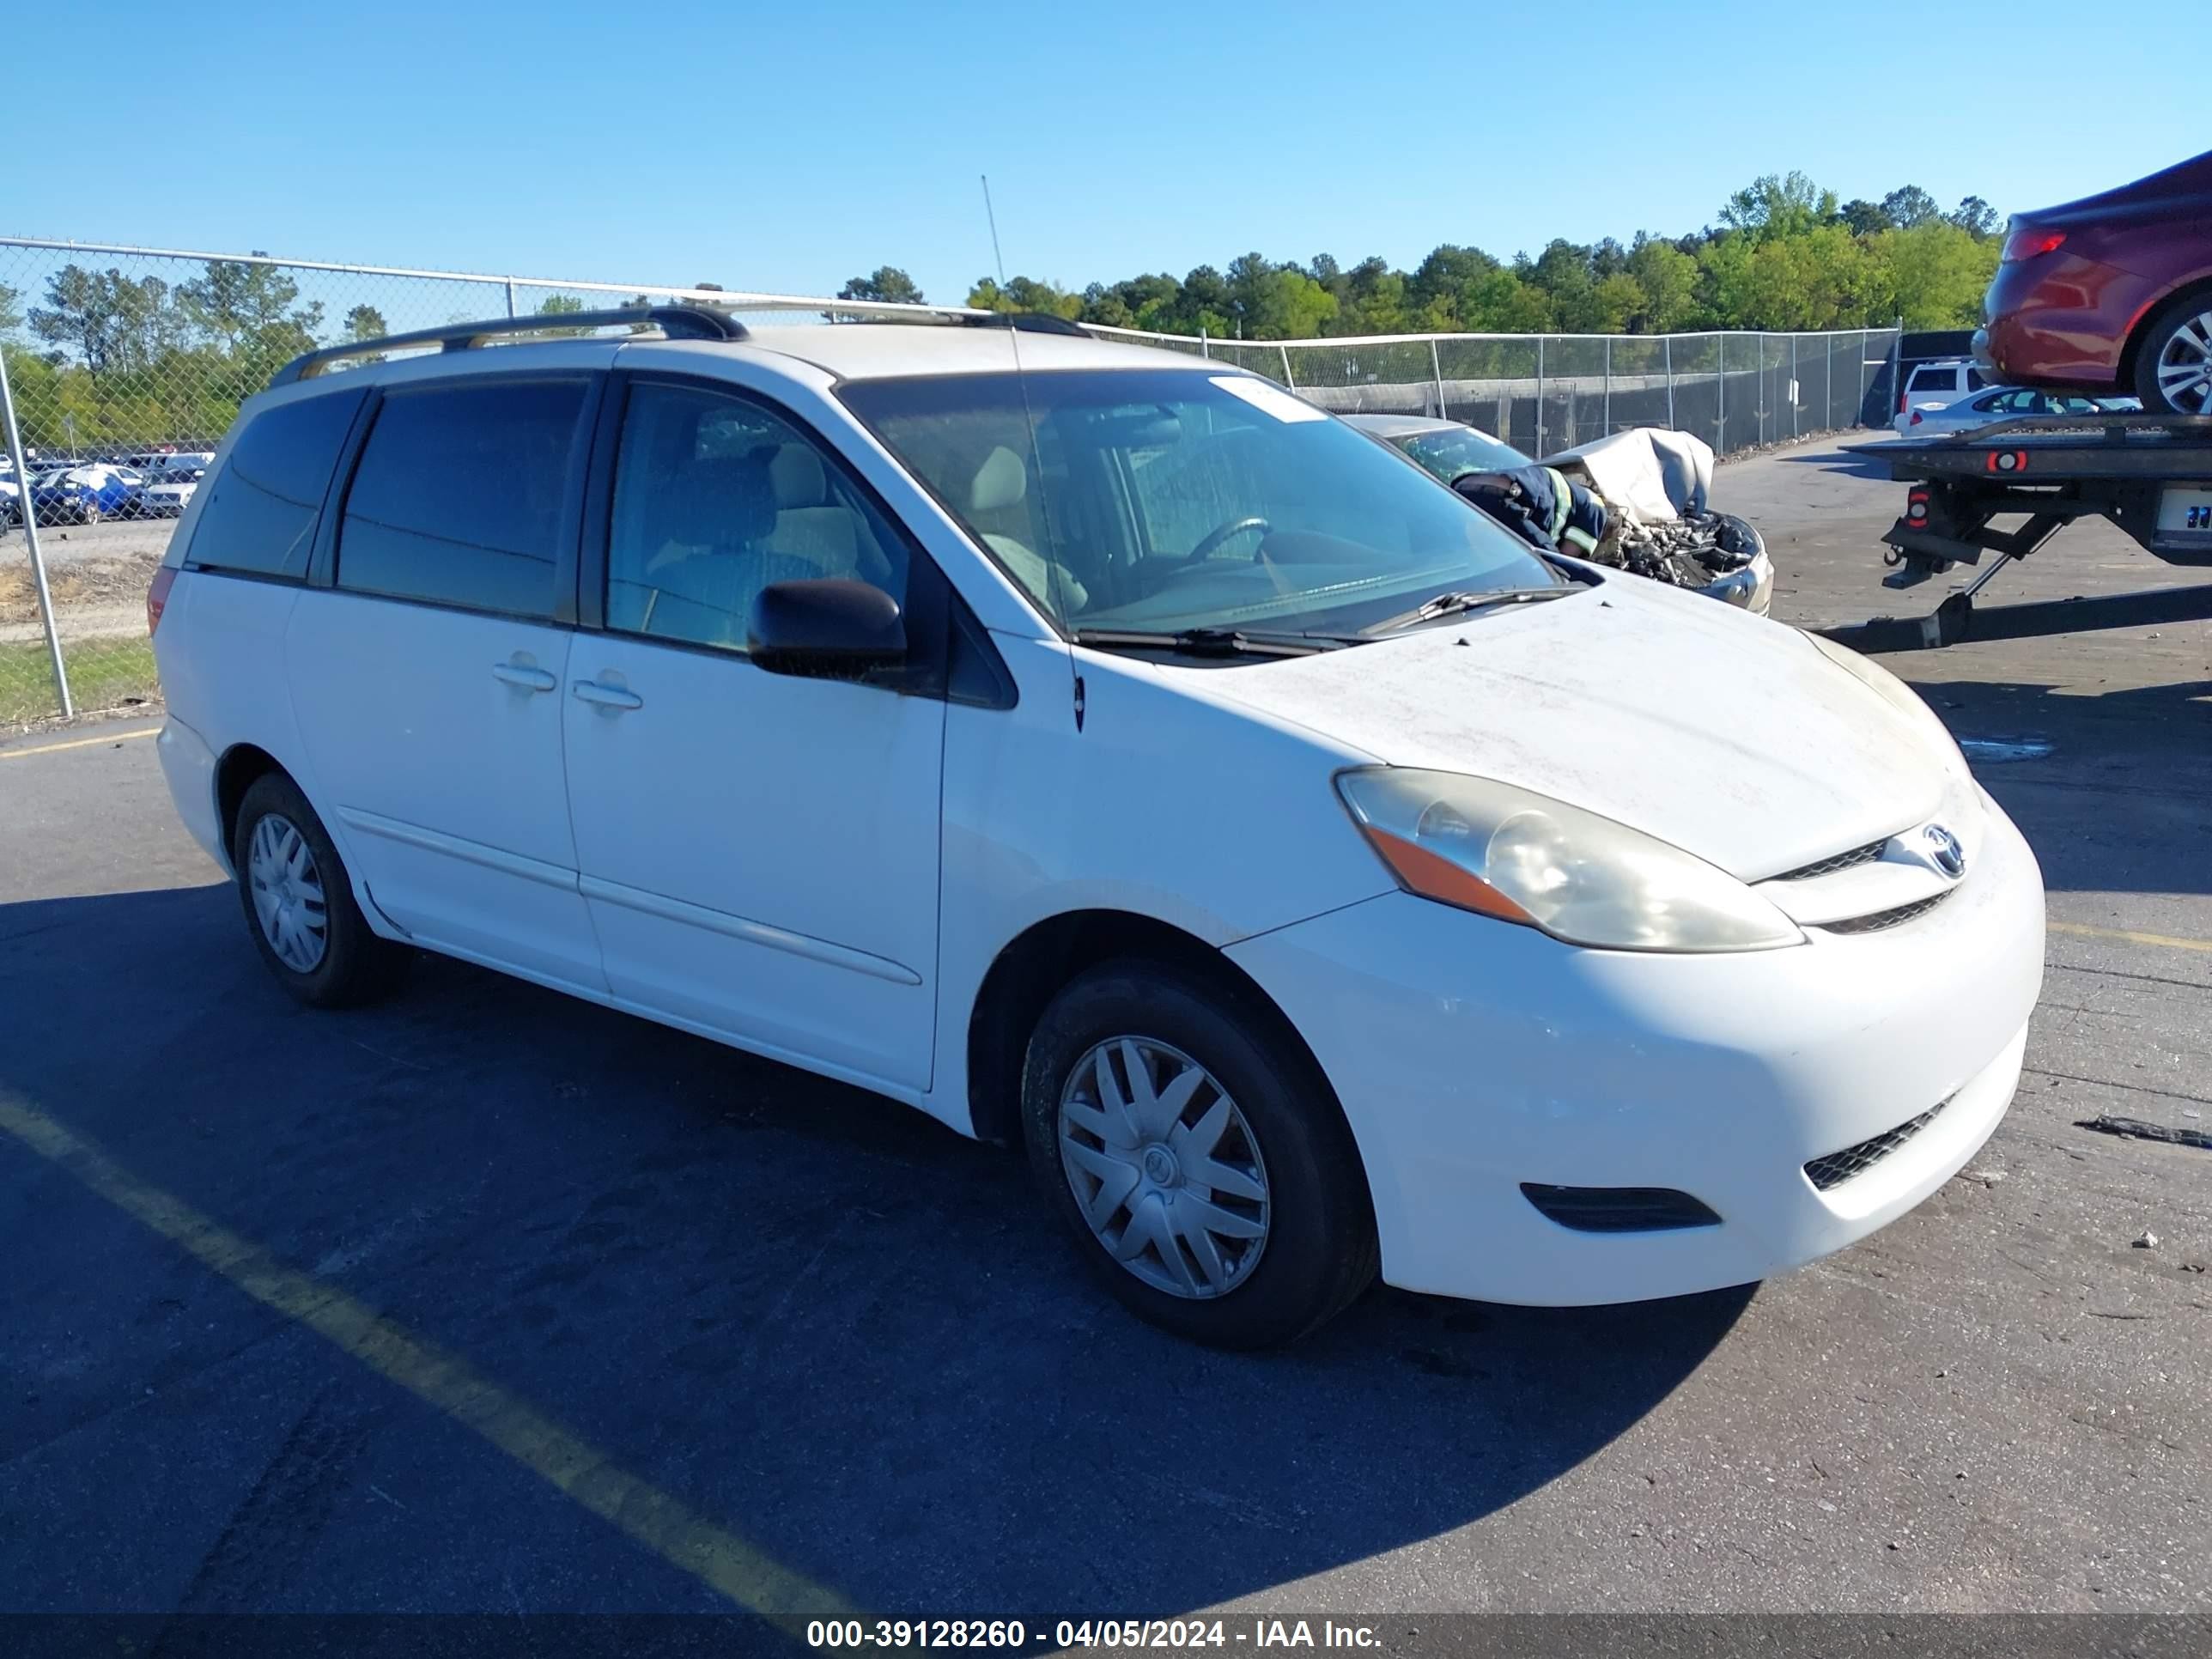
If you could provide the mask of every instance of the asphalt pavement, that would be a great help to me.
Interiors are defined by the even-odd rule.
[[[902,1616],[1124,1617],[1236,1607],[1313,1617],[1459,1611],[2066,1610],[2212,1612],[2212,1152],[2088,1132],[2099,1112],[2202,1130],[2212,1102],[2212,630],[2199,625],[1891,659],[1984,759],[1978,769],[2034,844],[2050,887],[2049,971],[2017,1104],[1974,1164],[1915,1213],[1840,1256],[1756,1289],[1613,1310],[1529,1310],[1377,1293],[1288,1354],[1232,1358],[1183,1346],[1131,1321],[1083,1279],[1010,1154],[968,1143],[896,1104],[469,967],[426,958],[397,1000],[343,1015],[300,1011],[265,976],[231,890],[175,823],[144,723],[51,731],[0,747],[0,1607],[19,1610],[562,1612],[845,1607]],[[1763,526],[1780,568],[1778,615],[1822,623],[1934,605],[1945,586],[1885,593],[1875,542],[1902,492],[1827,444],[1724,466],[1716,499]],[[2113,532],[2069,531],[2007,585],[2013,597],[2172,578]]]

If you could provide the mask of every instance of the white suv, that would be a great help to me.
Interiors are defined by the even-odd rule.
[[[975,1136],[1022,1141],[1079,1249],[1137,1312],[1203,1340],[1260,1346],[1310,1330],[1371,1280],[1496,1301],[1572,1304],[1649,1297],[1753,1280],[1848,1244],[1919,1203],[1989,1136],[2014,1092],[2043,963],[2043,895],[2035,860],[1926,706],[1880,667],[1789,628],[1568,559],[1540,557],[1412,464],[1269,383],[1204,360],[1022,327],[867,324],[746,331],[717,313],[564,318],[576,336],[503,343],[504,324],[311,354],[247,405],[178,530],[149,604],[170,715],[158,746],[183,820],[236,878],[252,937],[278,981],[310,1004],[375,991],[413,947],[440,951],[883,1092]]]

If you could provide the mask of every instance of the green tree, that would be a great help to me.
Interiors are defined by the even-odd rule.
[[[0,283],[0,335],[13,333],[24,322],[24,316],[20,307],[21,295],[19,290]]]
[[[1862,199],[1855,199],[1844,204],[1839,212],[1840,221],[1855,234],[1866,234],[1894,228],[1895,222],[1883,205]]]
[[[210,337],[223,351],[234,356],[248,353],[258,358],[287,358],[313,348],[324,311],[319,301],[299,306],[300,286],[279,267],[242,261],[210,260],[200,279],[179,285],[175,294],[176,305],[191,324]]]
[[[46,305],[29,312],[31,329],[38,337],[76,356],[94,374],[143,371],[163,349],[175,344],[179,329],[168,285],[158,277],[129,278],[113,268],[97,273],[71,263],[48,279]]]
[[[868,276],[850,278],[839,291],[836,298],[884,303],[924,304],[924,294],[910,276],[899,268],[884,264]]]
[[[345,314],[343,320],[344,338],[350,343],[383,337],[392,332],[384,316],[375,307],[364,303],[351,307]]]
[[[1940,219],[1942,216],[1936,202],[1928,192],[1916,185],[1906,185],[1893,191],[1884,197],[1881,207],[1893,228],[1911,229]]]
[[[1785,175],[1765,174],[1730,197],[1721,210],[1720,221],[1727,228],[1747,234],[1755,241],[1801,236],[1838,216],[1834,192],[1820,189],[1802,172],[1793,171]]]
[[[1971,195],[1963,198],[1957,208],[1948,216],[1948,222],[1978,239],[1994,235],[2001,227],[2001,218],[1984,198]]]
[[[1994,239],[1980,238],[1940,217],[1914,227],[1882,233],[1872,240],[1871,254],[1880,262],[1891,307],[1911,329],[1960,326],[1972,321],[1996,266],[2000,248]]]
[[[1655,333],[1674,331],[1687,326],[1696,313],[1698,268],[1697,260],[1668,241],[1639,234],[1628,256],[1628,270],[1642,291],[1642,329]]]
[[[1080,316],[1083,302],[1081,295],[1068,292],[1048,282],[1017,275],[1002,286],[991,277],[981,278],[971,288],[966,303],[972,307],[1006,313],[1036,313],[1060,317],[1073,320]]]

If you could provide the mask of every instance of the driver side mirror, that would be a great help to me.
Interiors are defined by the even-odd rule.
[[[754,600],[748,623],[748,653],[759,666],[776,673],[811,678],[856,678],[869,670],[898,665],[906,659],[908,645],[900,605],[890,595],[870,584],[848,579],[791,580],[770,584]]]

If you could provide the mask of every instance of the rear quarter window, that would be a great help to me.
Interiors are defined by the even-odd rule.
[[[190,561],[201,568],[304,580],[319,514],[342,446],[367,393],[358,389],[293,400],[262,410],[240,432],[201,510],[190,549]]]

